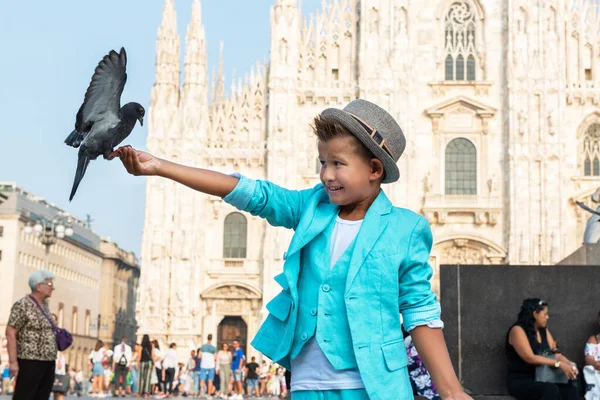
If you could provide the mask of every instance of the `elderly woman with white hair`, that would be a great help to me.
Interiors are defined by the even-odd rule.
[[[32,293],[17,301],[12,307],[6,330],[6,336],[8,340],[9,370],[12,376],[17,376],[13,400],[48,400],[52,389],[55,375],[55,362],[57,355],[57,346],[55,334],[52,325],[46,316],[51,314],[48,307],[47,300],[51,296],[54,289],[54,274],[45,270],[37,270],[30,275],[29,283]],[[41,309],[45,311],[46,317]]]

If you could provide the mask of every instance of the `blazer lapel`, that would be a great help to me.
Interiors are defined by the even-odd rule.
[[[331,221],[338,213],[338,206],[330,203],[319,203],[316,207],[311,223],[308,225],[308,229],[302,234],[301,232],[297,232],[290,244],[285,256],[286,260],[299,251],[312,240],[328,226]],[[288,280],[290,287],[296,287],[299,274],[300,262],[295,262],[286,267],[284,271]]]
[[[350,289],[357,274],[369,253],[387,226],[388,222],[388,215],[391,209],[392,204],[382,190],[381,191],[367,212],[357,236],[355,246],[351,257],[345,289],[346,293]]]

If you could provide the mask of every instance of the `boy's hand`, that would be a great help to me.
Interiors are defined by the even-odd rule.
[[[129,146],[122,146],[112,153],[110,154],[109,159],[112,159],[118,156],[121,160],[127,172],[135,176],[146,175],[157,175],[161,160],[148,153],[136,150]]]

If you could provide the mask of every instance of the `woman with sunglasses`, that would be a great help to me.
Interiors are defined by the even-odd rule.
[[[55,375],[55,363],[57,356],[57,349],[56,338],[51,324],[47,317],[50,313],[48,303],[54,289],[54,274],[45,270],[36,270],[29,277],[29,283],[31,294],[17,301],[12,307],[6,330],[10,375],[16,378],[16,386],[13,399],[48,399],[53,386]],[[44,309],[46,317],[40,308]]]
[[[538,298],[528,298],[523,301],[517,320],[509,329],[506,339],[506,352],[508,359],[508,380],[507,385],[509,394],[519,400],[579,400],[577,384],[571,380],[576,380],[578,373],[577,366],[559,352],[556,342],[547,327],[548,319],[548,305],[545,301]],[[569,380],[567,384],[559,384],[536,381],[536,367],[545,365],[561,370]],[[541,355],[554,352],[556,360]]]

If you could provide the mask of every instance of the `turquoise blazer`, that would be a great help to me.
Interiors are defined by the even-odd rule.
[[[440,308],[429,282],[433,272],[428,263],[432,242],[431,230],[427,219],[409,210],[395,207],[381,190],[365,216],[356,240],[349,267],[344,296],[354,351],[361,376],[370,399],[377,400],[413,399],[407,370],[407,357],[401,328],[400,313],[406,330],[440,319]],[[274,278],[283,290],[267,304],[268,316],[252,342],[253,347],[281,365],[290,368],[289,355],[292,345],[297,321],[299,272],[302,267],[300,253],[304,246],[326,228],[332,217],[338,214],[340,208],[330,202],[324,187],[320,184],[311,189],[298,191],[285,189],[267,181],[252,180],[239,175],[240,180],[232,192],[223,200],[239,209],[264,218],[272,225],[294,229],[295,233],[284,257],[283,273]]]

